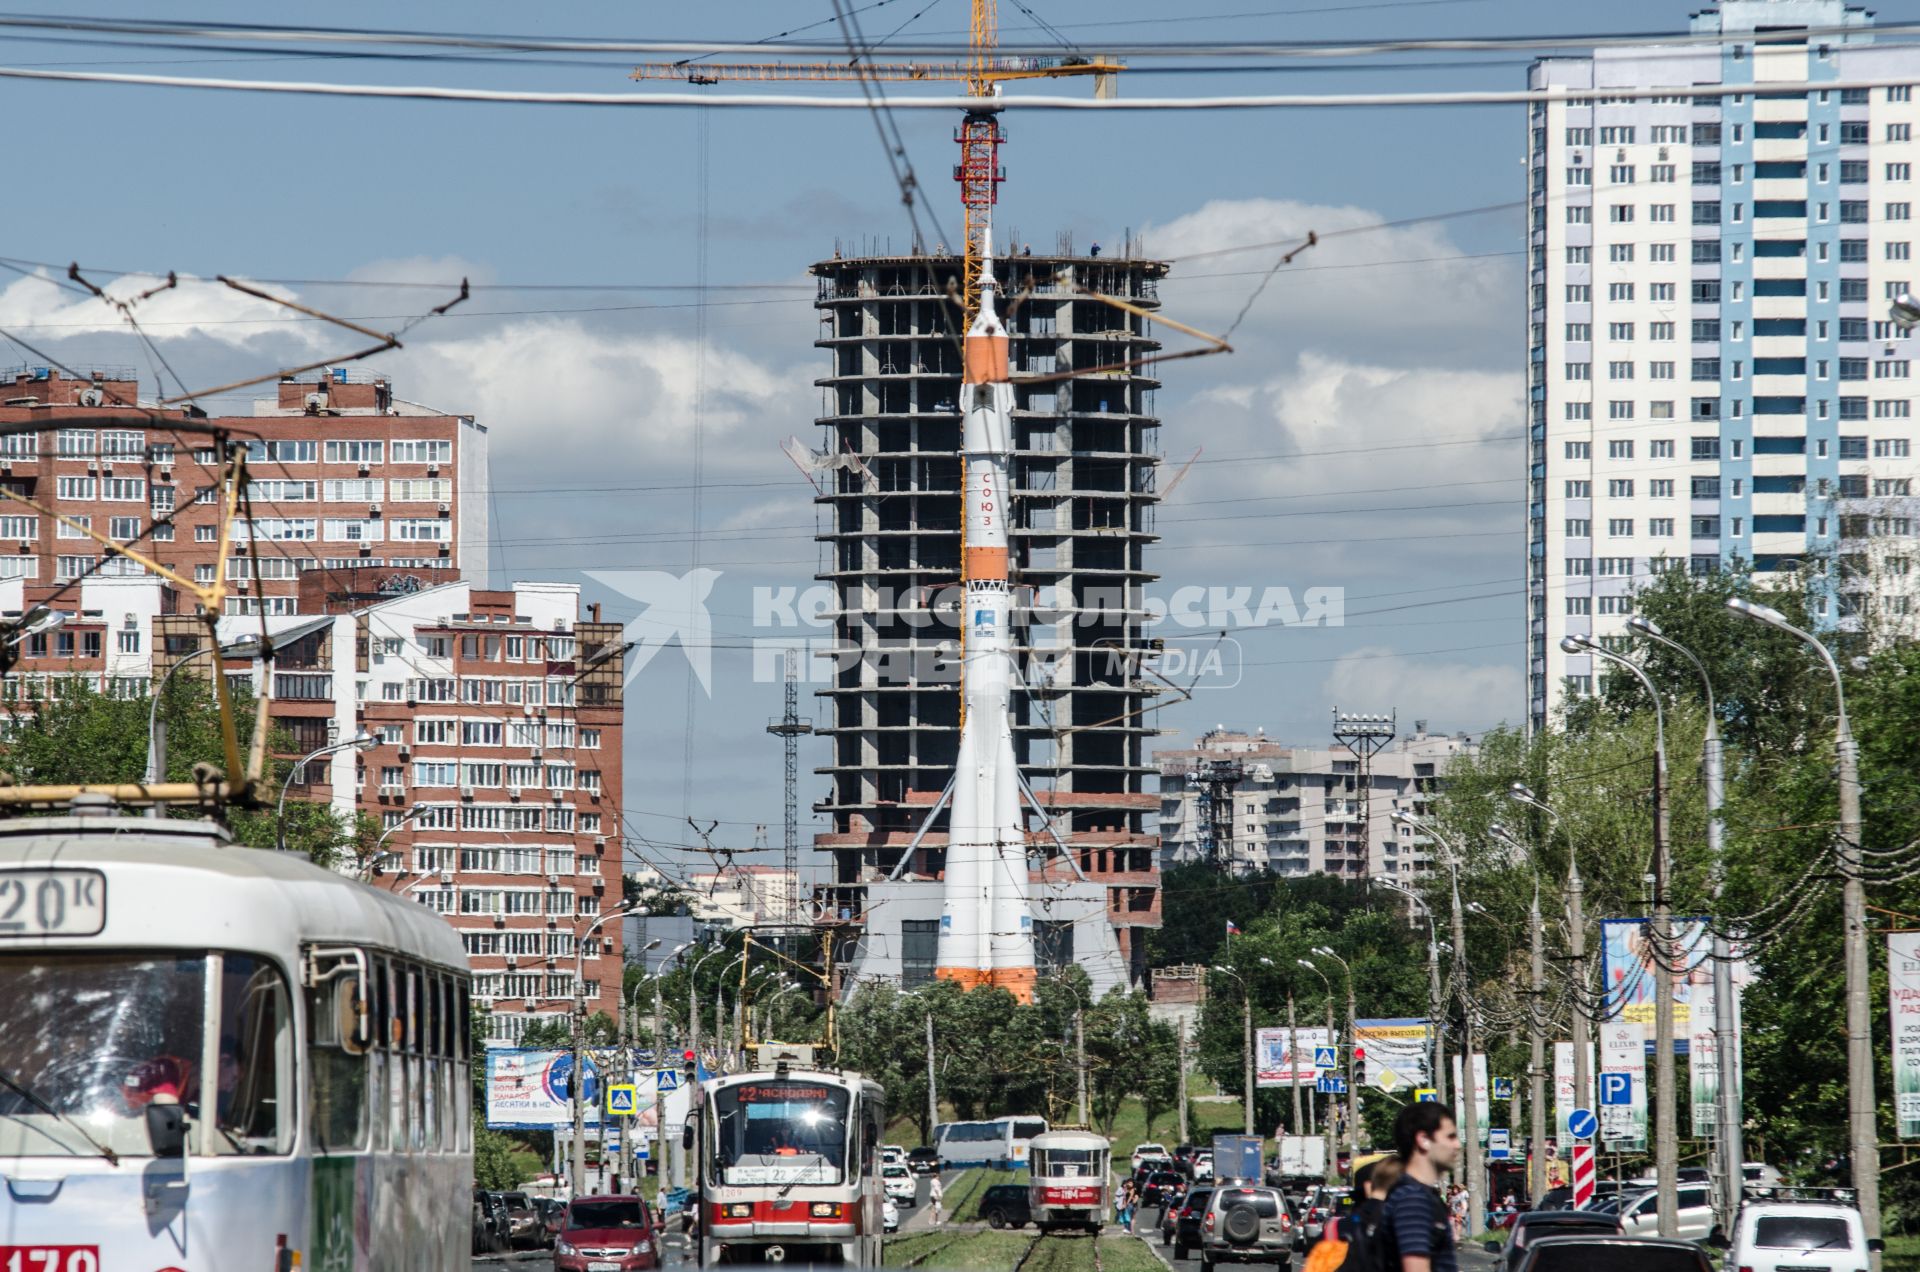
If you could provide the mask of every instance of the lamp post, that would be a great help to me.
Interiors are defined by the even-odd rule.
[[[1350,1153],[1357,1158],[1359,1148],[1357,1121],[1357,1103],[1358,1075],[1356,1068],[1358,1046],[1356,999],[1352,970],[1349,964],[1329,947],[1313,947],[1312,954],[1334,960],[1341,968],[1345,979],[1349,1033],[1347,1052],[1347,1087],[1346,1116]]]
[[[1455,1101],[1464,1147],[1468,1210],[1467,1236],[1477,1235],[1482,1229],[1485,1215],[1484,1188],[1474,1073],[1474,1005],[1471,998],[1464,932],[1464,912],[1459,889],[1460,854],[1453,844],[1432,825],[1406,811],[1395,811],[1391,817],[1431,837],[1445,850],[1450,874],[1455,991],[1463,1016],[1462,1080]]]
[[[622,1046],[622,1066],[630,1083],[634,1080],[632,1057],[632,1046],[637,1028],[635,1021],[637,992],[656,973],[646,973],[635,983],[633,995],[622,994],[620,1005],[621,1010],[620,1031]],[[620,1175],[631,1183],[637,1179],[638,1148],[635,1123],[637,1114],[623,1115],[621,1124],[623,1169]],[[659,947],[662,942],[658,937],[645,943],[639,950],[641,964],[644,972],[645,954]],[[655,1053],[657,1057],[658,1051],[656,1015]]]
[[[1326,1180],[1330,1184],[1336,1179],[1335,1104],[1330,1095],[1323,1110],[1322,1131],[1325,1140]],[[1303,958],[1296,960],[1297,965],[1311,971],[1322,980],[1325,993],[1326,1029],[1330,1045],[1335,1045],[1335,1031],[1333,993],[1330,982],[1323,971],[1315,964]]]
[[[1715,1105],[1715,1124],[1721,1158],[1720,1206],[1716,1219],[1729,1232],[1744,1191],[1743,1111],[1739,1077],[1740,1058],[1731,942],[1723,926],[1717,923],[1711,936],[1715,1042],[1718,1083]],[[1724,746],[1719,733],[1713,685],[1703,662],[1692,650],[1665,635],[1652,620],[1636,614],[1626,625],[1638,634],[1685,657],[1700,677],[1705,695],[1706,713],[1703,766],[1712,893],[1718,901],[1725,887],[1726,858],[1724,840]]]
[[[1243,1001],[1243,1075],[1244,1133],[1250,1136],[1254,1133],[1254,1111],[1253,1040],[1250,997],[1245,980],[1232,968],[1216,964],[1211,967],[1212,971],[1230,977],[1239,985]]]
[[[1299,1062],[1299,1052],[1294,996],[1290,974],[1287,996],[1288,1044],[1288,1063],[1289,1085],[1292,1096],[1292,1116],[1291,1131],[1296,1136],[1302,1134],[1302,1103],[1298,1080]],[[1277,970],[1277,966],[1269,957],[1259,956],[1257,961],[1262,965]]]
[[[1570,835],[1568,841],[1568,876],[1566,888],[1566,908],[1569,933],[1569,961],[1574,988],[1571,1000],[1573,1031],[1573,1107],[1591,1107],[1590,1066],[1592,1046],[1592,1023],[1586,1004],[1588,990],[1583,903],[1584,885],[1578,870],[1577,853]],[[1560,824],[1560,815],[1524,784],[1516,782],[1509,788],[1508,797],[1518,803],[1544,814],[1549,820],[1548,839]]]
[[[210,645],[194,650],[170,667],[153,693],[150,705],[148,738],[149,744],[145,780],[151,786],[164,780],[166,765],[166,726],[159,713],[159,706],[174,675],[195,660],[213,655],[217,650],[222,657],[245,656],[253,646],[242,644],[223,649]],[[165,805],[157,802],[149,806],[146,815],[153,820],[165,817]],[[24,633],[9,644],[36,632],[31,624]],[[64,623],[64,615],[54,614],[54,618]]]
[[[434,874],[425,875],[394,891],[394,896],[401,896],[406,894],[425,883],[432,881],[439,882],[443,887],[452,883],[452,872],[444,869]]]
[[[1654,950],[1655,996],[1655,1080],[1660,1099],[1655,1114],[1655,1158],[1658,1234],[1666,1239],[1678,1237],[1678,1178],[1677,1101],[1674,1047],[1673,963],[1675,955],[1669,892],[1671,867],[1669,834],[1670,816],[1663,702],[1657,689],[1641,665],[1583,636],[1568,635],[1560,644],[1567,653],[1587,653],[1629,671],[1648,693],[1655,709],[1653,901],[1649,946]]]
[[[423,814],[428,809],[423,805],[418,805],[402,815],[392,826],[385,829],[377,840],[367,859],[368,879],[381,871],[380,861],[383,855],[382,847],[394,833],[411,821]]]
[[[1442,1039],[1441,1018],[1444,1009],[1442,985],[1439,969],[1439,946],[1432,908],[1418,894],[1402,885],[1383,877],[1375,880],[1404,896],[1426,920],[1429,929],[1428,954],[1429,989],[1429,1053],[1430,1079],[1442,1104],[1447,1102],[1445,1046]]]
[[[625,914],[633,905],[633,901],[623,901],[618,905],[589,923],[584,930],[575,932],[575,975],[571,1032],[572,1054],[569,1088],[573,1127],[570,1182],[574,1197],[582,1196],[585,1178],[584,1090],[585,1086],[584,1047],[585,998],[583,985],[585,944],[602,925]]]
[[[697,975],[701,966],[715,955],[729,952],[727,946],[723,943],[694,961],[689,979],[688,992],[689,1032],[689,1049],[694,1051],[696,1066],[699,1062],[700,1048],[700,1011],[697,999]],[[716,1020],[716,1031],[720,1024]]]
[[[276,846],[279,851],[286,851],[286,837],[285,816],[288,793],[295,777],[302,775],[306,765],[323,756],[350,749],[365,749],[377,744],[377,739],[363,731],[349,739],[327,745],[312,752],[291,768],[283,785],[276,809]]]
[[[1544,928],[1540,905],[1540,878],[1537,860],[1522,842],[1503,826],[1495,825],[1490,828],[1492,835],[1528,858],[1533,867],[1533,885],[1529,916],[1530,940],[1530,978],[1528,1098],[1531,1103],[1528,1184],[1529,1196],[1534,1199],[1542,1197],[1546,1190],[1544,1146],[1546,1142],[1544,1017],[1545,995]]]
[[[1854,1187],[1867,1237],[1876,1239],[1882,1230],[1878,1197],[1879,1155],[1875,1117],[1876,1104],[1869,1001],[1869,974],[1864,891],[1861,870],[1862,823],[1857,746],[1850,725],[1839,667],[1825,645],[1769,607],[1736,597],[1726,600],[1730,610],[1794,636],[1817,652],[1832,677],[1836,693],[1836,751],[1838,766],[1840,833],[1839,857],[1843,878],[1843,922],[1848,1074],[1848,1123]],[[1872,1254],[1872,1267],[1880,1267],[1880,1254]],[[1722,1088],[1729,1080],[1723,1072]]]

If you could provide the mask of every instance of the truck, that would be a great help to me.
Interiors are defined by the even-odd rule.
[[[1269,1184],[1282,1187],[1292,1184],[1323,1182],[1326,1176],[1326,1142],[1324,1137],[1285,1135],[1278,1137],[1278,1149],[1266,1177]]]
[[[1213,1163],[1214,1181],[1218,1184],[1237,1182],[1246,1183],[1257,1183],[1262,1181],[1261,1166],[1263,1139],[1257,1135],[1216,1134],[1213,1138]]]

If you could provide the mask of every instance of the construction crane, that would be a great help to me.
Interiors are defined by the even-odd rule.
[[[676,80],[701,85],[740,80],[774,82],[961,81],[978,104],[969,107],[955,136],[962,153],[953,175],[960,186],[965,230],[962,288],[965,316],[960,330],[969,329],[978,310],[981,278],[986,266],[984,241],[1003,172],[998,163],[998,149],[1005,139],[998,125],[998,85],[1006,81],[1093,75],[1096,99],[1111,99],[1116,93],[1115,76],[1126,66],[1106,56],[1073,54],[1057,57],[997,57],[998,29],[996,0],[971,0],[970,55],[963,63],[866,62],[857,57],[846,63],[696,63],[689,61],[642,64],[631,73],[634,80]]]

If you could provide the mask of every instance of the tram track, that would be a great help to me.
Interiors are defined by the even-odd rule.
[[[1085,1265],[1080,1256],[1083,1242],[1091,1255],[1093,1272],[1104,1272],[1100,1251],[1100,1240],[1097,1234],[1057,1232],[1049,1233],[1037,1233],[1014,1266],[1014,1272],[1066,1272],[1070,1269],[1084,1269]]]

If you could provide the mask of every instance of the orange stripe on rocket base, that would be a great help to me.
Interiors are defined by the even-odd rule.
[[[963,580],[996,580],[1003,581],[1008,578],[1008,550],[1003,547],[966,548],[963,554]]]
[[[995,987],[1006,989],[1022,1004],[1032,1003],[1037,974],[1035,968],[1015,968],[983,969],[964,967],[935,967],[935,979],[953,982],[965,991],[983,987]]]
[[[1008,338],[1003,334],[968,334],[963,341],[964,357],[963,384],[980,385],[1003,382],[1010,380],[1009,369]]]

